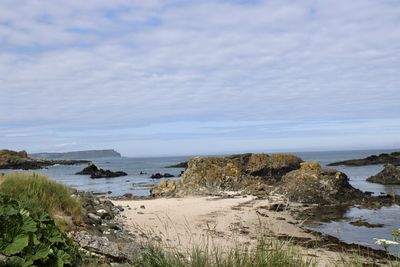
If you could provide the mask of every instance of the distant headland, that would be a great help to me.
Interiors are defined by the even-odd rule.
[[[42,153],[35,153],[29,154],[30,158],[43,159],[86,159],[107,158],[113,158],[117,157],[120,158],[121,154],[116,151],[112,149],[108,149],[106,150],[92,150],[78,151],[59,153],[50,153],[46,152]]]

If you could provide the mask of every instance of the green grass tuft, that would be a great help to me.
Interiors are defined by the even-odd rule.
[[[292,267],[303,267],[316,266],[315,259],[308,259],[303,256],[301,252],[292,245],[286,242],[279,241],[275,239],[260,238],[254,248],[247,248],[239,247],[226,251],[222,249],[214,248],[211,250],[207,248],[196,247],[186,256],[174,249],[170,250],[166,250],[162,245],[150,244],[146,245],[146,249],[142,256],[134,266],[153,267],[254,267],[279,267],[283,266]]]
[[[24,208],[34,213],[38,213],[47,212],[54,218],[59,226],[64,228],[68,218],[78,224],[82,222],[82,207],[78,199],[71,196],[73,194],[73,190],[65,185],[49,179],[45,176],[32,173],[33,174],[19,173],[14,173],[3,176],[0,176],[0,193],[7,195],[20,202]]]

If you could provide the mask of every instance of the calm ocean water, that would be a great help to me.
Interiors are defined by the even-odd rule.
[[[44,170],[39,170],[34,172],[41,173],[75,188],[82,191],[105,192],[112,191],[111,195],[117,196],[126,193],[132,193],[138,195],[148,195],[150,190],[142,185],[150,183],[157,183],[160,181],[149,179],[150,175],[158,172],[163,173],[167,172],[177,176],[183,169],[175,168],[164,168],[166,166],[185,161],[191,158],[190,156],[184,156],[182,157],[138,158],[119,158],[99,159],[93,160],[96,165],[104,169],[109,169],[115,171],[121,170],[127,172],[129,176],[106,179],[92,179],[88,176],[73,175],[77,172],[83,169],[86,165],[68,166],[54,166]],[[384,208],[377,210],[370,210],[355,208],[348,210],[343,220],[329,223],[309,225],[309,227],[337,237],[349,243],[356,243],[370,246],[376,248],[380,248],[373,243],[373,238],[384,238],[391,239],[390,230],[400,228],[400,206],[393,206],[388,208]],[[387,193],[394,192],[400,195],[400,186],[387,186],[366,182],[366,180],[369,176],[374,175],[383,169],[383,165],[370,165],[372,166],[354,167],[346,167],[342,166],[330,167],[340,170],[348,175],[353,186],[363,191],[370,191],[377,195],[382,192]],[[303,160],[310,161],[317,161],[324,166],[329,163],[349,159],[362,158],[373,154],[377,154],[385,152],[391,152],[391,150],[372,150],[368,151],[346,151],[324,152],[310,152],[292,153],[300,156]],[[386,226],[382,228],[369,228],[352,226],[349,222],[358,219],[363,219],[373,223],[382,223]],[[140,176],[140,172],[148,173]],[[11,172],[7,170],[4,172]]]

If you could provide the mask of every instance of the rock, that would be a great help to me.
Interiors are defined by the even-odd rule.
[[[199,157],[191,159],[188,163],[188,167],[182,175],[180,182],[176,184],[179,190],[185,194],[211,194],[226,190],[243,190],[250,193],[258,194],[267,192],[267,184],[275,183],[280,180],[283,175],[293,170],[300,168],[301,159],[293,155],[279,154],[268,155],[263,154],[246,154],[234,155],[227,157],[215,157],[201,158]]]
[[[298,169],[303,161],[296,156],[288,154],[273,154],[270,156],[266,154],[260,153],[262,154],[252,154],[250,157],[246,167],[246,172],[253,176],[267,177],[269,179],[274,178],[272,179],[279,180],[285,174],[293,170]]]
[[[119,247],[118,247],[117,243],[110,241],[107,237],[103,236],[99,236],[91,234],[85,231],[78,232],[74,232],[69,235],[75,241],[83,248],[89,251],[109,257],[115,259],[124,259],[125,257],[120,251]]]
[[[400,165],[400,152],[393,152],[389,154],[387,153],[383,153],[379,155],[374,155],[361,159],[355,159],[342,161],[331,163],[327,166],[336,166],[340,165],[351,166],[361,166],[379,164],[385,164]]]
[[[175,177],[174,175],[168,173],[160,174],[162,173],[158,173],[151,175],[151,177],[149,178],[154,179],[168,178]]]
[[[356,226],[361,227],[361,226],[369,228],[380,228],[384,227],[384,224],[376,224],[370,223],[364,220],[359,219],[359,220],[354,221],[350,222],[350,224]]]
[[[99,169],[95,164],[91,163],[89,163],[88,166],[81,171],[76,173],[76,175],[90,175],[91,178],[111,178],[116,177],[125,176],[128,174],[127,173],[120,171],[113,172],[109,170],[107,170]]]
[[[113,172],[109,170],[105,170],[101,169],[100,170],[96,172],[91,175],[91,178],[112,178],[116,177],[127,176],[128,174],[122,171],[119,171]]]
[[[367,181],[386,185],[400,185],[400,167],[397,167],[391,164],[386,164],[383,170],[377,174],[368,178],[367,177]]]
[[[76,175],[91,175],[96,172],[99,171],[98,167],[94,164],[90,162],[89,164],[88,162],[88,166],[81,171],[76,173]]]
[[[307,203],[327,204],[345,202],[349,200],[354,199],[363,195],[362,192],[352,187],[349,183],[349,178],[343,173],[336,170],[322,169],[318,163],[311,162],[313,163],[303,163],[300,169],[290,172],[283,177],[279,189],[287,197],[292,201]]]
[[[141,209],[145,209],[145,206],[143,205],[140,206]]]
[[[175,180],[169,180],[165,181],[161,181],[158,186],[156,186],[151,189],[150,190],[150,195],[154,197],[167,196],[172,196],[175,194],[177,187],[177,181]]]
[[[110,212],[104,209],[101,209],[96,212],[98,216],[102,217],[100,218],[103,219],[112,219],[112,215],[111,217]]]
[[[102,219],[101,218],[101,217],[92,213],[88,213],[87,215],[90,222],[94,224],[101,224]]]

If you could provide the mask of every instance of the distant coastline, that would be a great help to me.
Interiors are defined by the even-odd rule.
[[[109,149],[105,150],[92,150],[76,151],[60,153],[45,152],[41,153],[34,153],[28,155],[32,158],[41,159],[87,159],[108,158],[121,158],[121,154],[116,151],[112,149]]]

